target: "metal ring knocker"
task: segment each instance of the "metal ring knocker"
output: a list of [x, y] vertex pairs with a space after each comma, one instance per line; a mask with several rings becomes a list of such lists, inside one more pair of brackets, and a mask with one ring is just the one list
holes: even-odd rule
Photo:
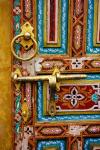
[[[29, 22], [27, 22], [21, 27], [22, 31], [19, 35], [18, 35], [14, 37], [11, 43], [11, 50], [13, 54], [15, 57], [16, 58], [23, 61], [27, 61], [30, 60], [35, 57], [36, 53], [37, 53], [38, 47], [37, 43], [34, 37], [33, 31], [33, 27], [31, 26]], [[18, 38], [23, 38], [21, 42], [16, 42], [19, 43], [23, 46], [26, 51], [28, 51], [31, 46], [34, 45], [33, 54], [30, 56], [26, 58], [19, 57], [16, 53], [14, 47], [15, 43]]]

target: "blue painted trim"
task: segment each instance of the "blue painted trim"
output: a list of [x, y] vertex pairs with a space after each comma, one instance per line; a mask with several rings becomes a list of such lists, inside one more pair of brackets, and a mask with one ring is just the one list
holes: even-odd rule
[[43, 35], [44, 37], [43, 32], [44, 34], [43, 29], [43, 13], [44, 15], [43, 9], [44, 5], [42, 0], [38, 0], [37, 5], [38, 3], [37, 10], [38, 14], [37, 18], [38, 22], [37, 25], [38, 23], [38, 41], [39, 53], [42, 54], [66, 54], [67, 50], [67, 38], [68, 32], [67, 34], [68, 30], [68, 0], [65, 0], [61, 1], [62, 5], [61, 3], [62, 8], [61, 23], [62, 24], [61, 27], [61, 47], [59, 48], [45, 48], [44, 46]]
[[96, 1], [92, 0], [88, 0], [88, 12], [87, 27], [87, 43], [86, 41], [87, 45], [86, 47], [87, 51], [87, 54], [99, 54], [100, 52], [100, 48], [97, 48], [93, 46], [93, 37], [94, 23], [94, 2]]
[[[15, 36], [19, 34], [20, 33], [21, 23], [20, 25], [21, 19], [20, 13], [19, 15], [15, 15], [13, 16], [14, 24], [14, 30]], [[21, 99], [21, 95], [17, 95], [19, 96], [16, 96], [15, 101], [15, 114], [17, 114], [21, 109], [21, 105], [20, 101]], [[15, 123], [15, 129], [16, 133], [19, 133], [21, 129], [20, 126], [22, 121], [20, 118], [20, 121], [16, 122]], [[13, 9], [17, 7], [20, 7], [20, 0], [14, 0], [14, 7], [13, 5], [14, 8]], [[16, 55], [17, 54], [19, 53], [20, 45], [19, 44], [15, 44]]]
[[37, 150], [43, 150], [43, 148], [53, 146], [58, 146], [60, 150], [65, 150], [65, 141], [63, 140], [50, 140], [46, 141], [38, 141], [37, 148]]
[[87, 80], [100, 80], [100, 73], [96, 74], [98, 73], [94, 74], [88, 74], [88, 75], [86, 79]]
[[84, 145], [84, 150], [90, 150], [91, 143], [92, 144], [100, 144], [100, 138], [87, 138], [83, 141], [85, 142]]

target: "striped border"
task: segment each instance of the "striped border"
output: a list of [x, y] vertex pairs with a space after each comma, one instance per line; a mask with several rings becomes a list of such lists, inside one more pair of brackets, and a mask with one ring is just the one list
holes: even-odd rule
[[[61, 55], [66, 55], [66, 54], [68, 50], [68, 43], [67, 45], [68, 37], [68, 11], [69, 1], [67, 0], [62, 0], [64, 1], [59, 0], [59, 2], [58, 7], [59, 7], [61, 11], [61, 15], [59, 15], [57, 16], [59, 17], [58, 20], [58, 28], [57, 33], [58, 31], [57, 35], [58, 34], [57, 44], [53, 43], [53, 44], [50, 43], [49, 45], [47, 42], [47, 8], [46, 4], [47, 6], [46, 0], [43, 1], [39, 0], [38, 0], [37, 7], [37, 13], [38, 11], [37, 18], [37, 23], [38, 21], [37, 26], [38, 40], [39, 54], [43, 55], [47, 54], [46, 55], [50, 54], [51, 56], [51, 54], [57, 56], [55, 55], [63, 54]], [[60, 14], [60, 10], [59, 13]]]
[[61, 47], [61, 0], [57, 1], [59, 0], [54, 1], [56, 2], [55, 17], [55, 39], [54, 41], [50, 41], [49, 39], [50, 35], [50, 0], [45, 1], [47, 0], [45, 0], [44, 3], [44, 46], [47, 47]]
[[58, 148], [58, 150], [65, 150], [65, 141], [63, 140], [50, 140], [46, 141], [39, 141], [37, 145], [37, 150], [45, 150], [45, 148], [48, 148], [52, 146], [54, 148]]
[[[94, 4], [94, 33], [93, 38], [94, 36], [93, 41], [93, 45], [97, 47], [100, 47], [100, 40], [98, 40], [99, 33], [98, 32], [98, 28], [100, 20], [99, 22], [98, 20], [100, 17], [100, 15], [98, 7], [100, 7], [100, 0], [96, 0]], [[98, 14], [99, 14], [99, 15], [98, 16]]]

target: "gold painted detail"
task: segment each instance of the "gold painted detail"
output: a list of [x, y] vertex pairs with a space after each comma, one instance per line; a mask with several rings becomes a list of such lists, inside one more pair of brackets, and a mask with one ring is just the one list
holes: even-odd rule
[[22, 117], [24, 122], [26, 123], [28, 121], [29, 115], [29, 111], [26, 98], [25, 98], [23, 103], [22, 106]]
[[[29, 22], [26, 22], [21, 28], [22, 31], [21, 32], [19, 35], [15, 36], [11, 43], [11, 50], [14, 56], [18, 59], [23, 61], [27, 61], [33, 59], [31, 58], [35, 57], [36, 54], [38, 49], [37, 43], [34, 37], [33, 28]], [[32, 52], [31, 56], [27, 57], [28, 58], [21, 57], [17, 55], [14, 49], [16, 49], [14, 47], [15, 43], [18, 44], [20, 44], [24, 49], [24, 51], [28, 51], [31, 50], [32, 45], [34, 48], [32, 48], [33, 54]]]
[[20, 78], [22, 76], [21, 72], [19, 68], [15, 68], [17, 69], [13, 72], [12, 71], [12, 75], [10, 75], [14, 78], [12, 79], [16, 79], [19, 75]]

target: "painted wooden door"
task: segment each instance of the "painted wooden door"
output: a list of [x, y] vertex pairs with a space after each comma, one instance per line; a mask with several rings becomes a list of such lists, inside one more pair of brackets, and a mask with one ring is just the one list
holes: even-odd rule
[[12, 50], [15, 57], [12, 57], [12, 76], [13, 90], [14, 112], [14, 149], [19, 150], [25, 150], [29, 149], [36, 150], [85, 150], [100, 150], [100, 74], [100, 23], [100, 0], [13, 0], [12, 3], [13, 8], [12, 11], [12, 24], [13, 22], [12, 31]]

